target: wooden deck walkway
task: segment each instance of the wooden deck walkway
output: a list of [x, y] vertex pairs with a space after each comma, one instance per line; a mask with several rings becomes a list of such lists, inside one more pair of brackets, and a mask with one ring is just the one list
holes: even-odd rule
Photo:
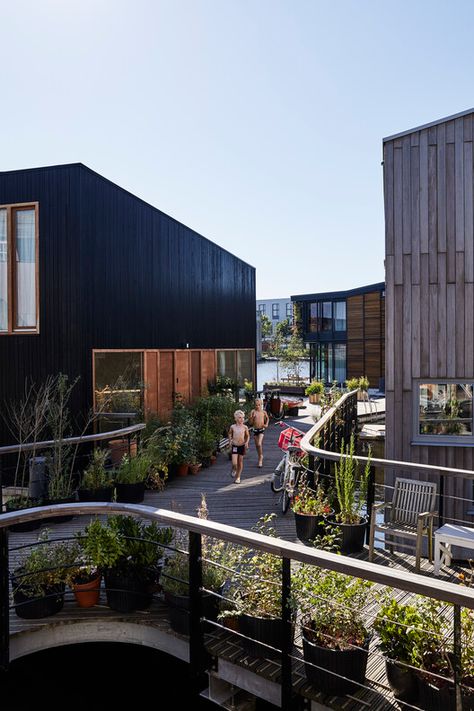
[[[214, 465], [196, 475], [170, 480], [163, 492], [146, 492], [145, 504], [159, 508], [170, 509], [195, 516], [203, 493], [206, 497], [210, 519], [250, 530], [264, 513], [276, 512], [277, 535], [291, 541], [296, 541], [294, 518], [291, 512], [282, 515], [278, 494], [271, 493], [270, 484], [271, 475], [281, 456], [277, 443], [281, 427], [271, 424], [265, 436], [263, 469], [257, 468], [257, 458], [253, 440], [246, 458], [241, 485], [236, 485], [230, 477], [230, 463], [227, 457], [221, 454]], [[54, 617], [33, 621], [19, 619], [12, 610], [11, 619], [12, 649], [20, 650], [28, 633], [51, 630], [72, 640], [82, 624], [100, 620], [105, 630], [108, 621], [118, 624], [137, 624], [160, 634], [170, 652], [183, 659], [187, 656], [187, 640], [176, 635], [169, 627], [166, 608], [159, 600], [147, 611], [124, 615], [111, 611], [105, 604], [105, 593], [102, 592], [101, 605], [89, 611], [79, 610], [68, 595], [63, 611]], [[369, 657], [368, 678], [371, 689], [358, 691], [357, 698], [325, 698], [305, 681], [303, 661], [294, 662], [294, 686], [296, 692], [321, 704], [318, 708], [349, 709], [353, 711], [370, 708], [374, 711], [386, 711], [397, 708], [387, 684], [382, 657], [374, 654]], [[280, 663], [251, 659], [244, 654], [236, 637], [229, 632], [218, 630], [207, 636], [207, 648], [221, 660], [240, 669], [240, 673], [253, 672], [269, 681], [278, 682], [280, 671]], [[414, 557], [403, 554], [393, 554], [380, 550], [376, 560], [382, 564], [400, 567], [415, 573]], [[87, 517], [78, 517], [67, 523], [51, 526], [51, 538], [67, 537], [85, 526]], [[27, 533], [12, 533], [10, 537], [11, 548], [36, 541], [37, 532]], [[312, 426], [296, 418], [285, 422], [306, 431]], [[432, 575], [433, 567], [428, 561], [422, 560], [422, 573]], [[294, 655], [302, 659], [301, 643], [297, 635]], [[19, 552], [11, 552], [11, 570], [14, 566]], [[359, 557], [367, 560], [368, 554], [366, 549]], [[167, 640], [178, 638], [178, 647]], [[374, 610], [367, 610], [370, 617]], [[376, 645], [373, 639], [371, 650]]]

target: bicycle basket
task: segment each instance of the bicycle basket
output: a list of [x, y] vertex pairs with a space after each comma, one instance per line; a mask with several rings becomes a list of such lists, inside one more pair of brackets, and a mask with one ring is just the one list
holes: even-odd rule
[[299, 446], [300, 442], [304, 435], [304, 433], [300, 431], [295, 428], [290, 427], [283, 430], [280, 434], [278, 442], [278, 446], [282, 451], [287, 451], [289, 445], [295, 446]]

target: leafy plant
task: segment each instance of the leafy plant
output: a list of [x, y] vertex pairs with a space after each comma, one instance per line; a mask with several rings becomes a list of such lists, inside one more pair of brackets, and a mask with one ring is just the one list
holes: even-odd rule
[[81, 550], [81, 563], [83, 567], [85, 566], [102, 571], [110, 567], [114, 567], [117, 563], [125, 554], [125, 545], [117, 530], [96, 518], [87, 525], [83, 532], [78, 532], [77, 537]]
[[358, 386], [360, 390], [364, 391], [368, 391], [369, 387], [369, 381], [367, 377], [368, 376], [361, 376], [358, 381]]
[[46, 590], [66, 583], [69, 577], [71, 569], [78, 564], [78, 550], [77, 545], [62, 541], [54, 542], [49, 541], [49, 530], [45, 529], [38, 537], [38, 544], [23, 558], [13, 574], [13, 592], [19, 590], [27, 597], [34, 598], [43, 596]]
[[298, 488], [298, 492], [293, 501], [292, 510], [296, 513], [318, 516], [322, 516], [330, 513], [332, 509], [324, 491], [322, 487], [318, 486], [316, 490], [310, 488], [306, 477], [303, 477]]
[[294, 586], [298, 603], [302, 613], [302, 621], [306, 637], [312, 642], [321, 646], [340, 650], [349, 649], [354, 645], [362, 646], [369, 634], [362, 613], [366, 605], [371, 583], [367, 581], [339, 573], [320, 569], [314, 566], [302, 565], [295, 574]]
[[402, 604], [395, 599], [390, 591], [386, 595], [382, 605], [374, 621], [373, 626], [379, 637], [381, 652], [390, 659], [408, 664], [413, 664], [413, 655], [415, 647], [420, 646], [420, 635], [423, 628], [423, 620], [419, 604]]
[[155, 567], [163, 555], [163, 545], [168, 545], [172, 539], [172, 531], [169, 527], [163, 528], [154, 522], [148, 524], [136, 518], [129, 516], [111, 516], [108, 521], [108, 527], [116, 533], [123, 546], [122, 560], [118, 563], [128, 566], [146, 568]]
[[145, 451], [141, 450], [135, 457], [124, 456], [115, 477], [117, 483], [124, 484], [133, 484], [143, 482], [147, 479], [151, 464], [150, 459]]
[[368, 460], [359, 481], [357, 477], [359, 472], [359, 468], [358, 461], [354, 458], [355, 444], [355, 438], [352, 434], [348, 448], [342, 441], [341, 450], [341, 457], [340, 461], [335, 463], [335, 485], [336, 495], [339, 507], [339, 512], [336, 517], [338, 522], [348, 524], [359, 523], [361, 516], [361, 511], [366, 501], [368, 484], [370, 472], [370, 464], [371, 454], [369, 449]]
[[113, 485], [111, 474], [105, 469], [105, 464], [110, 451], [98, 448], [93, 451], [89, 465], [83, 474], [80, 489], [93, 490], [101, 488], [111, 488]]
[[346, 387], [349, 391], [357, 390], [359, 387], [359, 378], [350, 378], [345, 381]]
[[246, 379], [244, 379], [244, 391], [247, 393], [254, 393], [253, 382]]
[[320, 381], [314, 380], [305, 388], [305, 393], [307, 396], [315, 394], [323, 394], [324, 392], [324, 384]]

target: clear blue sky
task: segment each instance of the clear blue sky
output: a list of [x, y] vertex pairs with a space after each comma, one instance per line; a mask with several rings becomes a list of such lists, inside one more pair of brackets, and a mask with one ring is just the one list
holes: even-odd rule
[[383, 279], [384, 235], [381, 153], [382, 137], [473, 107], [474, 3], [466, 0], [445, 1], [319, 0], [19, 0], [3, 4], [0, 28], [2, 170], [81, 161], [257, 267], [257, 298], [283, 297], [290, 294], [351, 288]]

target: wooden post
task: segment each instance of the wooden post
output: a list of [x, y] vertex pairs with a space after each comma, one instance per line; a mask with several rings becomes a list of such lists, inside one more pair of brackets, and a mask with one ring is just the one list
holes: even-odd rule
[[292, 619], [290, 603], [291, 587], [291, 562], [289, 558], [283, 558], [282, 563], [282, 612], [283, 628], [282, 651], [281, 662], [282, 666], [281, 679], [281, 707], [283, 711], [293, 711], [292, 666], [291, 652], [293, 643], [292, 626]]
[[9, 661], [9, 562], [8, 539], [8, 528], [0, 528], [0, 669], [4, 671], [8, 671]]
[[461, 675], [461, 655], [462, 651], [461, 644], [461, 607], [456, 604], [453, 607], [453, 616], [454, 646], [454, 671], [455, 693], [455, 705], [456, 711], [462, 711], [463, 707], [462, 702]]
[[202, 545], [201, 534], [189, 531], [189, 590], [190, 610], [189, 623], [190, 671], [191, 679], [197, 693], [205, 686], [203, 676], [206, 669], [208, 656], [205, 650], [202, 622], [203, 613], [202, 608]]

